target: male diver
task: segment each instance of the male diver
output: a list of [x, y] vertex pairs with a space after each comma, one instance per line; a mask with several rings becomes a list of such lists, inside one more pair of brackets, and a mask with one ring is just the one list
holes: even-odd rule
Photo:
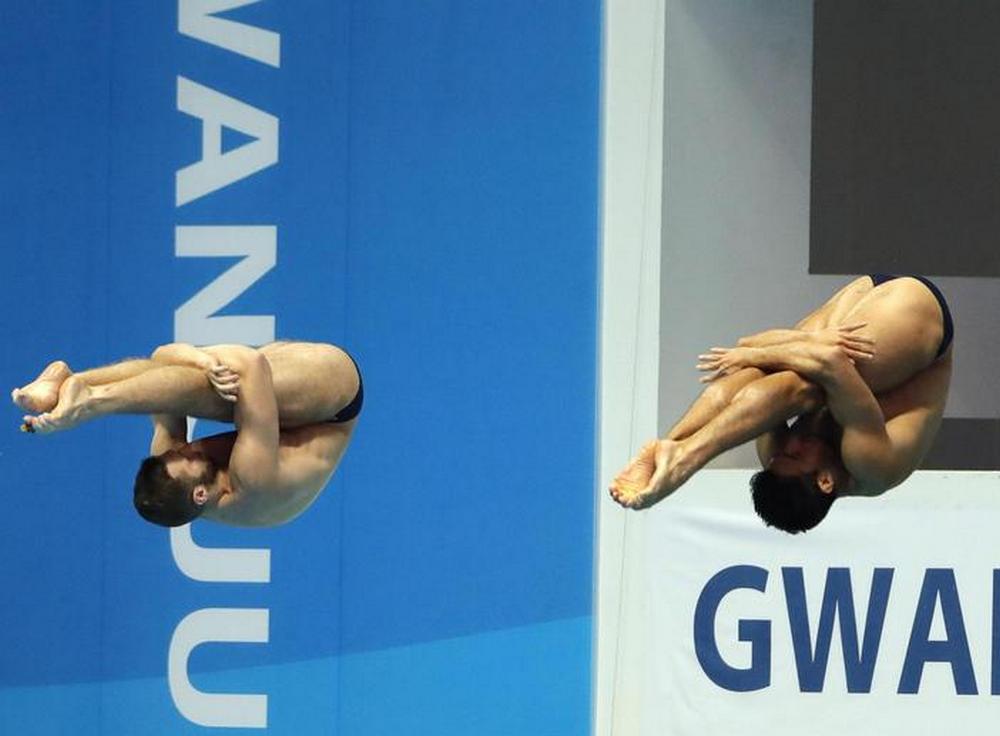
[[649, 442], [610, 484], [610, 494], [620, 505], [635, 509], [648, 508], [674, 491], [715, 456], [754, 437], [763, 469], [751, 479], [754, 507], [766, 523], [792, 533], [810, 529], [824, 518], [836, 497], [851, 495], [875, 496], [903, 482], [920, 464], [940, 426], [951, 376], [953, 325], [948, 305], [939, 289], [925, 277], [878, 274], [857, 278], [790, 330], [772, 330], [740, 339], [735, 348], [715, 348], [698, 359], [709, 385], [665, 438]]
[[[291, 520], [311, 504], [330, 479], [351, 439], [363, 401], [363, 385], [355, 361], [344, 351], [332, 345], [300, 342], [276, 342], [256, 349], [240, 345], [217, 345], [198, 348], [178, 343], [158, 347], [149, 359], [137, 359], [74, 374], [64, 361], [53, 361], [33, 382], [12, 392], [14, 403], [29, 412], [21, 428], [28, 432], [47, 433], [71, 428], [79, 423], [111, 414], [150, 414], [153, 422], [151, 456], [142, 462], [135, 481], [134, 501], [137, 511], [148, 521], [165, 526], [178, 526], [199, 517], [237, 526], [272, 526]], [[236, 431], [187, 442], [187, 416], [234, 423]]]

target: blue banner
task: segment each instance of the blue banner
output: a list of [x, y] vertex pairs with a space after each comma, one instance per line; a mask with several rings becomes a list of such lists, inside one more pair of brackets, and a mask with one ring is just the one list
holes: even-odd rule
[[0, 21], [3, 102], [2, 239], [6, 259], [0, 301], [6, 316], [0, 374], [9, 388], [23, 384], [55, 357], [79, 369], [149, 352], [159, 343], [298, 339], [334, 342], [355, 354], [364, 376], [367, 402], [353, 444], [330, 486], [302, 518], [273, 530], [238, 530], [202, 522], [173, 533], [144, 523], [131, 508], [131, 479], [148, 449], [150, 425], [143, 417], [114, 417], [46, 437], [17, 434], [20, 412], [11, 407], [0, 455], [6, 510], [0, 525], [0, 734], [188, 734], [241, 726], [278, 734], [584, 733], [590, 717], [596, 355], [599, 3], [317, 2], [181, 0], [176, 4], [57, 1], [46, 5], [6, 3]]

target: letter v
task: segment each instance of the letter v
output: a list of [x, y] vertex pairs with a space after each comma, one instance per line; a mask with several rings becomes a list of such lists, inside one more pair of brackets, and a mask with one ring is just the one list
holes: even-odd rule
[[273, 67], [280, 67], [280, 37], [278, 33], [228, 19], [215, 17], [215, 14], [258, 2], [260, 0], [179, 0], [178, 11], [178, 31], [185, 35], [238, 54]]

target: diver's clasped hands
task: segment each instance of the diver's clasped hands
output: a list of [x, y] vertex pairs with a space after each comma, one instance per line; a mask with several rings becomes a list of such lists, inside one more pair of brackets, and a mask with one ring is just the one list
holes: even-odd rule
[[699, 355], [697, 369], [707, 373], [699, 378], [700, 382], [707, 383], [736, 372], [741, 369], [753, 365], [753, 353], [758, 348], [742, 347], [725, 348], [717, 347], [712, 347], [708, 353]]
[[197, 368], [203, 371], [216, 394], [226, 402], [235, 403], [238, 399], [240, 381], [238, 373], [221, 361], [214, 355], [201, 349], [192, 349], [189, 359], [192, 359]]
[[231, 403], [235, 403], [238, 399], [240, 382], [239, 375], [226, 365], [217, 361], [207, 369], [206, 374], [215, 392], [224, 400]]
[[871, 360], [875, 354], [875, 340], [868, 334], [859, 331], [868, 325], [865, 321], [848, 325], [834, 326], [805, 333], [810, 341], [828, 346], [839, 347], [852, 362]]

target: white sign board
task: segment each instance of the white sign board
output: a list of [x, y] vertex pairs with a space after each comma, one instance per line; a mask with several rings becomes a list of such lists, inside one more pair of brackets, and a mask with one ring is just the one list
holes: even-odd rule
[[614, 719], [634, 734], [693, 736], [706, 734], [793, 735], [993, 733], [1000, 723], [1000, 473], [921, 472], [879, 499], [839, 499], [820, 527], [796, 537], [764, 527], [752, 510], [748, 488], [749, 471], [703, 471], [673, 496], [625, 525], [635, 543], [626, 543], [622, 589], [624, 612], [617, 642], [624, 655], [617, 658], [614, 702], [635, 712]]

